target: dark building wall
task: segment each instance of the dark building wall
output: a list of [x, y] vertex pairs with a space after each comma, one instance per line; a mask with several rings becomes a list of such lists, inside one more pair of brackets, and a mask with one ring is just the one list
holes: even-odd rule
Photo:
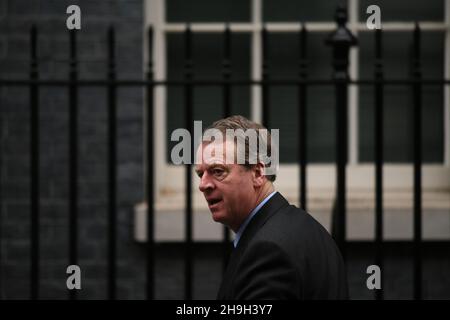
[[[25, 78], [29, 77], [30, 51], [29, 33], [32, 22], [38, 26], [38, 50], [40, 79], [69, 79], [69, 35], [66, 25], [66, 8], [73, 3], [81, 7], [81, 30], [77, 31], [80, 79], [105, 78], [107, 74], [107, 29], [112, 24], [116, 29], [116, 50], [118, 78], [141, 78], [143, 74], [143, 19], [144, 3], [140, 0], [68, 0], [0, 0], [0, 77], [8, 79]], [[1, 182], [2, 192], [1, 215], [1, 284], [1, 299], [29, 299], [30, 251], [30, 120], [29, 87], [0, 87], [1, 141]], [[40, 298], [64, 299], [68, 297], [66, 268], [69, 264], [69, 190], [69, 143], [68, 90], [64, 87], [43, 87], [39, 90], [40, 156]], [[79, 144], [78, 148], [79, 178], [79, 208], [78, 212], [79, 230], [79, 262], [82, 272], [82, 288], [78, 298], [106, 298], [107, 254], [107, 130], [107, 90], [103, 87], [84, 87], [79, 89]], [[134, 242], [132, 232], [133, 205], [143, 200], [143, 91], [139, 88], [126, 87], [118, 90], [118, 199], [118, 298], [143, 298], [145, 290], [145, 251]]]

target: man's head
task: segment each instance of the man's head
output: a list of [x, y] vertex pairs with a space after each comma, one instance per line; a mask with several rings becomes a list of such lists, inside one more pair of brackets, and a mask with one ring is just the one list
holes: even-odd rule
[[[266, 175], [268, 162], [264, 162], [259, 152], [262, 144], [269, 155], [272, 151], [270, 133], [262, 126], [241, 116], [233, 116], [214, 122], [210, 127], [206, 129], [205, 134], [210, 129], [214, 129], [222, 134], [223, 139], [203, 142], [197, 150], [197, 159], [196, 171], [200, 179], [199, 188], [204, 195], [214, 220], [228, 226], [235, 232], [251, 211], [262, 200], [273, 190], [272, 182], [276, 179], [274, 174]], [[256, 145], [247, 135], [243, 139], [227, 136], [230, 130], [256, 131]], [[245, 149], [244, 162], [238, 162], [238, 152]], [[229, 159], [235, 159], [231, 163]], [[264, 130], [264, 134], [260, 133]]]

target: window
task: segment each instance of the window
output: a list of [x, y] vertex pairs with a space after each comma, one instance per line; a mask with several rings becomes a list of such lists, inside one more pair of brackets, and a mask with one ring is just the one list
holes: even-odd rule
[[[310, 86], [307, 91], [307, 147], [308, 161], [313, 163], [320, 162], [334, 162], [335, 152], [335, 129], [334, 86]], [[269, 88], [270, 118], [269, 127], [274, 128], [280, 128], [280, 160], [285, 163], [298, 163], [298, 86], [281, 86], [277, 85]], [[269, 63], [270, 79], [294, 78], [298, 75], [299, 57], [298, 33], [274, 33], [268, 35], [269, 49], [268, 57]], [[307, 48], [309, 60], [307, 77], [325, 79], [330, 77], [331, 63], [331, 50], [324, 50], [324, 43], [327, 33], [317, 32], [308, 35], [308, 41]]]
[[[217, 79], [222, 75], [223, 46], [224, 41], [222, 33], [194, 33], [192, 37], [193, 65], [196, 79]], [[193, 90], [193, 100], [194, 120], [202, 119], [205, 127], [223, 116], [224, 109], [221, 86], [195, 86]], [[232, 36], [231, 46], [232, 78], [246, 79], [250, 78], [250, 38], [249, 34], [240, 33]], [[177, 128], [185, 128], [185, 115], [184, 88], [180, 86], [169, 86], [167, 90], [167, 135], [170, 141], [171, 132]], [[169, 80], [182, 80], [184, 75], [184, 36], [179, 33], [167, 35], [167, 76]], [[231, 99], [232, 114], [238, 113], [249, 117], [250, 91], [248, 86], [232, 86], [231, 91], [232, 101]], [[168, 142], [167, 162], [170, 162], [170, 151], [177, 142]]]
[[166, 5], [166, 17], [168, 23], [179, 22], [249, 22], [251, 15], [251, 0], [203, 0], [167, 0]]
[[[385, 161], [392, 162], [411, 162], [413, 158], [413, 103], [411, 86], [387, 85], [384, 90], [384, 137]], [[441, 85], [423, 85], [422, 90], [422, 144], [423, 162], [443, 163], [443, 135], [444, 131], [443, 124], [443, 89]], [[385, 32], [383, 41], [385, 77], [391, 79], [407, 78], [410, 74], [410, 62], [408, 58], [411, 54], [412, 32]], [[373, 87], [361, 86], [360, 91], [359, 120], [359, 153], [361, 162], [373, 162], [374, 130], [374, 122]], [[438, 79], [444, 77], [444, 42], [445, 36], [443, 32], [423, 32], [422, 37], [421, 53], [423, 58], [422, 69], [422, 77]], [[374, 42], [373, 34], [363, 33], [359, 35], [360, 45], [360, 77], [365, 78], [373, 78]]]
[[[261, 23], [267, 23], [269, 31], [269, 65], [271, 78], [280, 78], [296, 76], [298, 72], [298, 48], [297, 37], [300, 22], [305, 21], [308, 29], [308, 77], [313, 78], [329, 78], [331, 70], [331, 49], [324, 45], [325, 36], [335, 28], [334, 15], [338, 1], [320, 0], [309, 2], [290, 0], [199, 0], [187, 1], [177, 0], [159, 0], [164, 7], [166, 19], [161, 22], [165, 40], [165, 77], [169, 79], [182, 79], [184, 72], [184, 46], [182, 33], [186, 23], [193, 23], [193, 45], [194, 73], [196, 78], [221, 77], [223, 35], [221, 29], [228, 22], [233, 32], [232, 77], [260, 79], [261, 75], [261, 44], [260, 31]], [[373, 60], [374, 32], [366, 28], [367, 6], [375, 4], [381, 7], [386, 78], [406, 78], [410, 75], [409, 60], [413, 22], [419, 21], [422, 28], [422, 68], [424, 78], [440, 78], [450, 76], [443, 71], [448, 64], [450, 46], [448, 39], [449, 29], [445, 22], [445, 13], [450, 5], [443, 0], [428, 1], [348, 0], [349, 28], [358, 37], [359, 46], [352, 51], [350, 71], [352, 78], [373, 78]], [[385, 158], [387, 162], [406, 163], [412, 160], [412, 116], [411, 87], [397, 86], [385, 86]], [[333, 163], [335, 138], [334, 90], [332, 86], [313, 86], [308, 89], [307, 113], [308, 135], [308, 161], [315, 163]], [[423, 160], [429, 163], [443, 163], [449, 160], [449, 121], [443, 121], [448, 111], [449, 92], [439, 86], [423, 85]], [[350, 87], [349, 94], [349, 154], [350, 164], [373, 162], [373, 88], [369, 86]], [[280, 133], [281, 163], [297, 163], [297, 89], [293, 86], [272, 86], [270, 90], [271, 128], [283, 128]], [[202, 118], [207, 123], [222, 116], [222, 87], [205, 86], [194, 88], [194, 119]], [[261, 121], [261, 92], [259, 87], [235, 86], [232, 91], [232, 101], [233, 113], [239, 113]], [[184, 127], [184, 106], [183, 87], [167, 87], [165, 131], [170, 141], [170, 134], [174, 128]], [[168, 141], [165, 155], [170, 154], [171, 145]]]
[[[332, 21], [334, 12], [339, 1], [327, 0], [304, 1], [288, 0], [263, 0], [263, 20], [266, 22], [300, 22], [304, 21], [313, 22], [328, 22]], [[345, 3], [345, 1], [340, 1], [341, 3]]]

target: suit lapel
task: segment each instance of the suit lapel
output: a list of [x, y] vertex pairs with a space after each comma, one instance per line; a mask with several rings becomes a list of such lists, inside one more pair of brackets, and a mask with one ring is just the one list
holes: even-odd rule
[[249, 242], [270, 217], [274, 215], [279, 209], [289, 204], [285, 198], [277, 191], [268, 202], [263, 205], [259, 211], [248, 224], [241, 237], [236, 248], [232, 252], [219, 290], [218, 295], [218, 299], [230, 299], [230, 289], [236, 268]]

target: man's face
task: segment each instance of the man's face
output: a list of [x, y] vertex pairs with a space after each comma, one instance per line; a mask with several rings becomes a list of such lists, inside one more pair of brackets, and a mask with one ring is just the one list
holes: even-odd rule
[[[225, 144], [221, 143], [212, 144], [204, 143], [197, 151], [197, 159], [202, 159], [200, 164], [196, 164], [196, 172], [200, 179], [199, 188], [204, 195], [214, 220], [228, 226], [234, 231], [236, 231], [249, 213], [254, 208], [256, 200], [256, 194], [253, 181], [254, 177], [253, 170], [249, 170], [243, 166], [235, 163], [226, 163], [226, 152], [234, 152], [234, 143], [227, 140]], [[220, 149], [224, 152], [215, 152]]]

